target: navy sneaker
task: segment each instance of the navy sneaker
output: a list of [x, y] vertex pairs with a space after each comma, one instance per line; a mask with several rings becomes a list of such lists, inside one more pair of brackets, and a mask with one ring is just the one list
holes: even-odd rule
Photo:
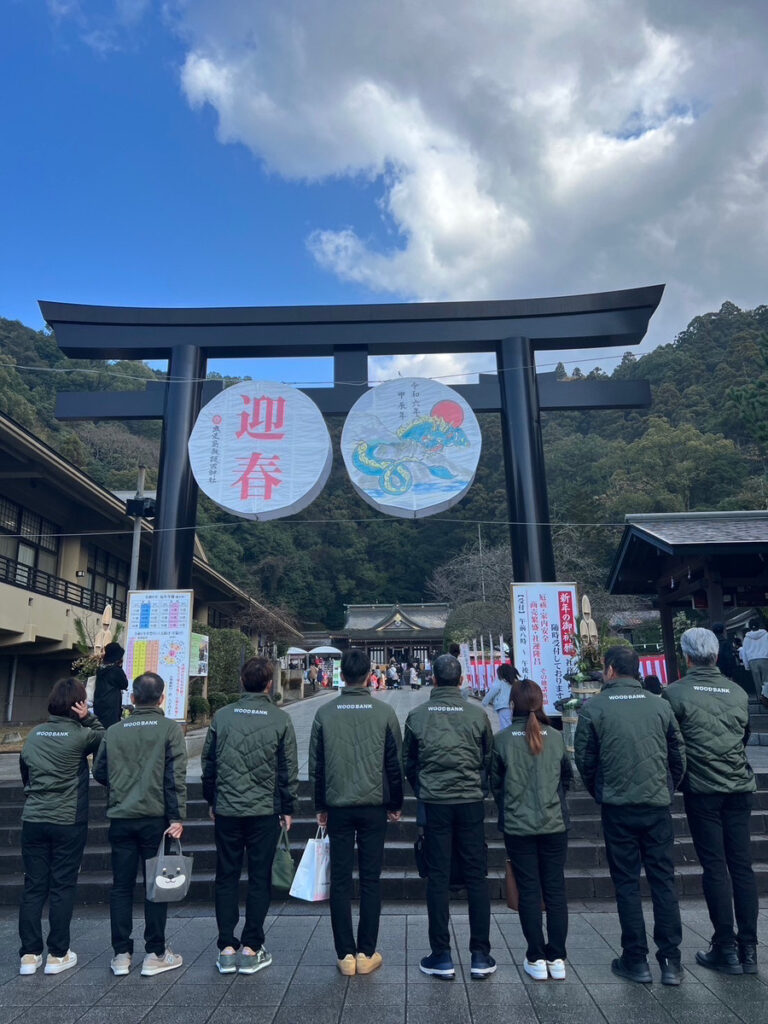
[[449, 980], [455, 978], [455, 968], [449, 951], [442, 953], [433, 953], [423, 958], [420, 962], [420, 972], [430, 975]]
[[482, 979], [486, 978], [496, 971], [496, 961], [490, 955], [474, 951], [471, 955], [471, 977], [477, 979]]

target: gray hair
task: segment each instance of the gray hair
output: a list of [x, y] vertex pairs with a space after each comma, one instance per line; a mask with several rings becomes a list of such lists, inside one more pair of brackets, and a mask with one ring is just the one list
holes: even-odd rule
[[711, 630], [704, 628], [692, 628], [687, 630], [682, 634], [680, 643], [683, 654], [690, 659], [693, 664], [704, 666], [716, 664], [719, 651], [719, 641]]

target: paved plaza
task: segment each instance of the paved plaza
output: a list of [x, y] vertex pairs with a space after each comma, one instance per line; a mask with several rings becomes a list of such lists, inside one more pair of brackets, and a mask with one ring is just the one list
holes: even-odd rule
[[[325, 907], [274, 904], [267, 924], [266, 947], [273, 957], [273, 966], [253, 976], [219, 975], [215, 968], [215, 922], [210, 907], [180, 907], [169, 920], [169, 944], [184, 957], [183, 968], [154, 978], [141, 978], [138, 966], [124, 979], [111, 976], [108, 915], [106, 906], [78, 913], [73, 923], [72, 945], [80, 960], [76, 968], [58, 976], [18, 977], [16, 915], [9, 907], [0, 913], [0, 1024], [213, 1024], [533, 1024], [673, 1024], [764, 1024], [768, 1018], [768, 956], [757, 976], [727, 977], [697, 967], [694, 952], [706, 945], [710, 926], [702, 903], [687, 901], [683, 908], [685, 981], [679, 989], [661, 987], [653, 964], [654, 985], [640, 986], [613, 977], [609, 962], [617, 953], [618, 921], [611, 905], [573, 904], [568, 947], [568, 976], [564, 982], [534, 982], [522, 972], [524, 948], [517, 915], [495, 904], [491, 937], [499, 971], [485, 981], [470, 980], [468, 968], [468, 928], [464, 904], [458, 901], [453, 921], [457, 974], [454, 982], [427, 977], [418, 971], [418, 961], [427, 951], [427, 923], [424, 905], [389, 904], [383, 914], [379, 945], [385, 965], [371, 976], [344, 978], [336, 971], [329, 916]], [[768, 909], [761, 910], [761, 934], [768, 934]], [[140, 937], [140, 921], [135, 922], [135, 935]]]

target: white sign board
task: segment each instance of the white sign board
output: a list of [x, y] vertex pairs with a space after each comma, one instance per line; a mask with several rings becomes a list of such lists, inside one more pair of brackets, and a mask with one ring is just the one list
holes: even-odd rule
[[554, 706], [554, 701], [570, 695], [570, 685], [564, 677], [570, 666], [570, 660], [576, 653], [572, 638], [576, 630], [576, 585], [572, 583], [528, 583], [512, 585], [512, 617], [515, 666], [522, 677], [531, 679], [541, 686], [544, 697], [544, 710], [549, 714], [561, 714]]
[[307, 507], [321, 492], [330, 474], [332, 459], [331, 440], [322, 414], [314, 402], [298, 389], [276, 382], [244, 381], [221, 392], [201, 410], [188, 442], [190, 465], [200, 489], [222, 508], [244, 518], [263, 521], [291, 515]]
[[157, 591], [130, 591], [128, 597], [124, 669], [129, 681], [146, 672], [155, 672], [165, 681], [165, 713], [167, 717], [179, 721], [186, 720], [190, 660], [193, 590]]
[[359, 398], [348, 415], [342, 432], [341, 451], [350, 480], [359, 496], [379, 511], [405, 518], [420, 518], [448, 509], [464, 496], [473, 482], [481, 451], [481, 431], [474, 413], [462, 396], [439, 382], [417, 378], [399, 378], [373, 387]]

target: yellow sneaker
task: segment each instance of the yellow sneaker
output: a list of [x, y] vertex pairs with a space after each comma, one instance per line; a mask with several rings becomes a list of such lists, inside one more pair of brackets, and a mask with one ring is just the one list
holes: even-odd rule
[[344, 958], [337, 961], [338, 968], [341, 974], [347, 976], [354, 976], [356, 973], [356, 969], [357, 965], [355, 956], [352, 954], [347, 954]]
[[381, 966], [383, 962], [382, 953], [375, 952], [369, 957], [359, 952], [356, 957], [356, 973], [362, 975], [370, 974]]

